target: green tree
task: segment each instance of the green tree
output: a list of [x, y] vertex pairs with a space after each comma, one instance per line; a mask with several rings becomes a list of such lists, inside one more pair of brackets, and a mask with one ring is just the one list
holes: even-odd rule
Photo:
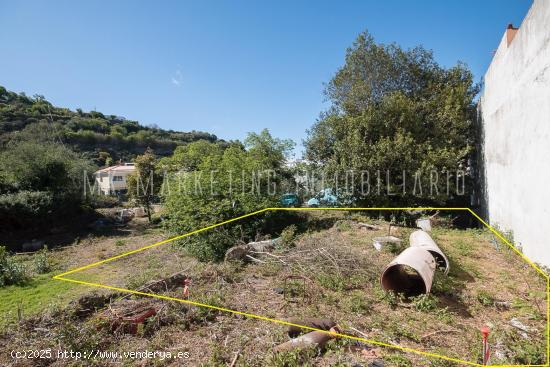
[[[321, 165], [331, 178], [338, 172], [351, 171], [355, 174], [354, 188], [356, 197], [369, 204], [392, 205], [412, 205], [428, 203], [448, 203], [468, 199], [468, 195], [446, 194], [447, 174], [455, 181], [455, 172], [459, 169], [465, 173], [466, 181], [471, 189], [470, 165], [474, 144], [475, 97], [478, 92], [478, 85], [474, 84], [472, 74], [466, 66], [460, 63], [446, 70], [436, 63], [431, 52], [421, 47], [405, 50], [395, 44], [377, 44], [368, 32], [363, 32], [346, 52], [345, 62], [326, 87], [325, 93], [332, 106], [324, 112], [309, 131], [305, 142], [307, 158]], [[385, 192], [398, 193], [392, 196], [380, 195], [372, 187], [368, 193], [358, 175], [366, 170], [372, 176], [381, 172]], [[414, 175], [418, 175], [425, 190], [421, 197], [418, 192], [413, 193]], [[439, 177], [434, 187], [429, 187], [434, 180], [427, 182], [436, 176]], [[375, 184], [374, 177], [370, 177], [370, 185]], [[403, 170], [407, 175], [404, 183]]]
[[[183, 233], [240, 216], [267, 207], [276, 206], [279, 198], [277, 187], [286, 179], [284, 163], [293, 145], [291, 141], [274, 138], [265, 130], [258, 134], [249, 134], [244, 144], [233, 142], [229, 146], [199, 141], [177, 149], [172, 157], [163, 159], [162, 166], [170, 168], [171, 172], [163, 188], [163, 197], [168, 217], [166, 223], [169, 230], [175, 234]], [[180, 242], [192, 254], [203, 261], [221, 259], [227, 249], [240, 241], [253, 240], [259, 234], [269, 232], [270, 218], [280, 214], [268, 212], [265, 217], [241, 220], [232, 225], [218, 227], [186, 238]]]
[[146, 212], [149, 222], [151, 222], [151, 211], [153, 202], [158, 198], [158, 194], [162, 185], [162, 177], [157, 170], [157, 161], [154, 152], [148, 147], [144, 154], [137, 157], [134, 161], [136, 169], [134, 173], [128, 176], [127, 181], [127, 187], [130, 198], [137, 204], [143, 206]]
[[0, 152], [0, 220], [2, 224], [0, 231], [7, 231], [24, 228], [29, 229], [48, 225], [59, 218], [65, 218], [78, 212], [83, 201], [83, 180], [85, 173], [92, 173], [95, 168], [90, 162], [62, 145], [46, 142], [16, 141], [10, 143], [4, 151]]

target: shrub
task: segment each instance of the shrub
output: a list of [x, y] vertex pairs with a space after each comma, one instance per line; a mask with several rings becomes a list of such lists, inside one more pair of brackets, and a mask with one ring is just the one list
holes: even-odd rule
[[52, 268], [51, 263], [49, 258], [48, 249], [46, 245], [44, 248], [40, 250], [34, 255], [33, 260], [34, 269], [37, 274], [41, 274], [48, 273]]
[[437, 301], [435, 297], [433, 295], [429, 294], [423, 294], [413, 298], [413, 303], [416, 309], [420, 311], [429, 311], [435, 309], [437, 305]]
[[[225, 148], [217, 144], [202, 142], [193, 143], [175, 151], [173, 157], [161, 161], [160, 166], [170, 169], [173, 173], [164, 180], [162, 194], [166, 207], [167, 219], [163, 222], [172, 233], [177, 234], [193, 231], [235, 218], [264, 208], [277, 206], [278, 196], [268, 190], [292, 178], [285, 178], [284, 160], [292, 146], [291, 142], [273, 138], [265, 129], [261, 134], [250, 134], [243, 145], [237, 142]], [[277, 226], [285, 222], [288, 213], [276, 212], [268, 212], [254, 218], [244, 218], [236, 222], [197, 233], [180, 241], [187, 251], [202, 261], [222, 260], [228, 248], [240, 242], [254, 241], [259, 235], [278, 233]]]
[[53, 197], [50, 193], [42, 191], [25, 191], [0, 195], [0, 220], [4, 228], [21, 228], [32, 224], [36, 218], [43, 218], [47, 217], [48, 212], [52, 210], [54, 206], [54, 202]]
[[111, 208], [120, 205], [120, 201], [118, 197], [105, 195], [94, 195], [90, 197], [90, 202], [93, 208]]
[[16, 284], [20, 284], [27, 280], [27, 274], [24, 265], [13, 256], [10, 256], [4, 246], [0, 246], [0, 286], [4, 286]]
[[494, 297], [488, 292], [484, 290], [480, 290], [477, 295], [477, 298], [478, 302], [484, 306], [492, 306], [494, 303]]
[[291, 247], [293, 246], [296, 239], [297, 226], [293, 224], [287, 227], [282, 231], [280, 236], [281, 240], [280, 243], [282, 248], [283, 247]]

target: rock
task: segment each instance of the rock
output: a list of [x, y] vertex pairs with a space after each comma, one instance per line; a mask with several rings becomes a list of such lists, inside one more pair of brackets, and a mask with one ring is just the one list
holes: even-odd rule
[[403, 241], [402, 240], [396, 237], [392, 236], [385, 236], [381, 237], [377, 237], [373, 238], [373, 246], [379, 251], [388, 246], [388, 244], [399, 244]]
[[274, 250], [276, 245], [280, 242], [280, 238], [277, 238], [273, 239], [255, 242], [251, 242], [246, 245], [252, 250], [250, 251], [265, 252], [269, 252]]
[[250, 251], [250, 248], [246, 245], [240, 245], [232, 247], [226, 251], [225, 257], [225, 261], [240, 261], [245, 260], [246, 256]]
[[495, 301], [494, 304], [497, 308], [497, 309], [501, 310], [505, 310], [510, 309], [512, 305], [511, 302], [505, 301]]
[[84, 317], [89, 315], [97, 310], [102, 308], [113, 299], [120, 296], [118, 293], [104, 294], [93, 292], [93, 293], [85, 295], [81, 297], [76, 301], [71, 302], [74, 308], [74, 314], [78, 317]]
[[337, 220], [332, 227], [339, 231], [352, 229], [365, 230], [373, 231], [382, 229], [379, 226], [366, 223], [362, 222], [357, 222], [353, 220]]
[[529, 337], [527, 333], [528, 332], [532, 329], [531, 328], [523, 324], [519, 319], [514, 317], [510, 321], [510, 325], [520, 330], [520, 334], [523, 338], [528, 339]]
[[375, 225], [367, 224], [369, 223], [358, 222], [357, 225], [359, 229], [368, 230], [374, 231], [382, 229], [379, 226]]
[[368, 364], [368, 367], [384, 367], [384, 361], [379, 359], [373, 361]]
[[226, 251], [225, 257], [225, 261], [245, 261], [247, 260], [246, 256], [250, 253], [252, 256], [254, 252], [270, 252], [274, 250], [277, 245], [280, 241], [280, 237], [275, 239], [266, 240], [262, 241], [252, 242], [242, 245], [239, 245], [232, 247]]

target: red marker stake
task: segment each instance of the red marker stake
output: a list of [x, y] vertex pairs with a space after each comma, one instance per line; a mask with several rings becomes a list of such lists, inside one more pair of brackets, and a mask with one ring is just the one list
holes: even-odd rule
[[187, 278], [186, 278], [183, 283], [184, 284], [183, 293], [183, 297], [184, 299], [188, 299], [190, 294], [190, 289], [191, 279]]
[[483, 365], [487, 365], [490, 357], [490, 349], [488, 343], [488, 338], [490, 331], [489, 327], [485, 325], [484, 326], [480, 328], [480, 330], [482, 334], [483, 347], [482, 351], [483, 361]]

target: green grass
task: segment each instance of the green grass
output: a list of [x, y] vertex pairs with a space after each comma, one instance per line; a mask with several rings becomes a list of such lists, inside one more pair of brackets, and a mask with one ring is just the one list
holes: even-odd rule
[[78, 287], [77, 285], [62, 281], [52, 279], [52, 273], [49, 273], [36, 276], [25, 284], [20, 286], [14, 285], [0, 288], [0, 316], [0, 330], [17, 320], [17, 314], [18, 306], [21, 308], [23, 317], [38, 314], [53, 305], [65, 305], [73, 299], [76, 294], [88, 291], [83, 287]]

